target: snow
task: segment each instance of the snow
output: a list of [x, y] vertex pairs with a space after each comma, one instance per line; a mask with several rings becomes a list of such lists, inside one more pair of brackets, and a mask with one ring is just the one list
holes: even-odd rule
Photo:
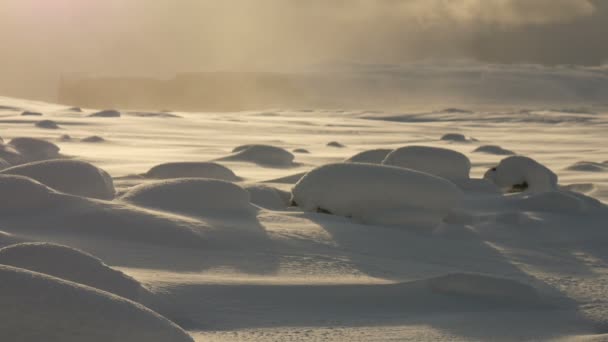
[[475, 149], [473, 152], [485, 153], [497, 155], [515, 155], [516, 153], [510, 150], [502, 148], [502, 147], [495, 145], [484, 145]]
[[471, 166], [469, 159], [462, 153], [452, 150], [441, 148], [425, 146], [407, 146], [396, 149], [387, 155], [382, 164], [406, 168], [438, 176], [452, 180], [457, 180], [468, 179]]
[[76, 160], [59, 159], [55, 160], [49, 160], [25, 164], [2, 170], [0, 174], [13, 175], [28, 177], [58, 191], [74, 195], [109, 200], [114, 199], [115, 191], [112, 178], [107, 172], [89, 163]]
[[121, 197], [123, 201], [144, 207], [192, 215], [211, 214], [219, 212], [232, 212], [236, 214], [247, 214], [251, 212], [252, 208], [249, 201], [250, 197], [248, 192], [241, 187], [230, 182], [199, 178], [183, 178], [156, 182], [136, 186], [130, 189]]
[[233, 181], [239, 180], [232, 170], [220, 164], [211, 162], [176, 162], [172, 163], [166, 163], [155, 166], [144, 175], [149, 178], [167, 179], [174, 178], [206, 178]]
[[174, 324], [152, 311], [138, 304], [102, 291], [57, 278], [23, 269], [0, 265], [0, 306], [5, 309], [0, 310], [0, 336], [7, 337], [14, 341], [59, 341], [70, 342], [83, 341], [100, 342], [121, 340], [139, 342], [193, 341], [191, 337]]
[[105, 142], [105, 139], [102, 137], [95, 135], [93, 136], [89, 136], [81, 139], [81, 142], [90, 143], [100, 143]]
[[20, 162], [24, 162], [58, 158], [60, 149], [57, 145], [42, 139], [26, 137], [18, 137], [10, 140], [8, 144], [12, 148], [19, 153], [21, 157], [17, 159]]
[[361, 163], [382, 164], [387, 155], [393, 151], [390, 149], [375, 149], [371, 150], [368, 150], [358, 153], [344, 161], [346, 162]]
[[25, 111], [21, 113], [21, 116], [43, 116], [43, 114], [38, 112], [35, 112]]
[[493, 182], [498, 186], [506, 191], [513, 191], [515, 186], [525, 184], [526, 191], [539, 192], [555, 190], [557, 188], [558, 178], [556, 174], [543, 165], [528, 157], [522, 156], [513, 156], [501, 160], [498, 166], [489, 170], [485, 173], [484, 178]]
[[46, 129], [58, 129], [60, 128], [58, 124], [55, 121], [51, 120], [42, 120], [35, 123], [35, 125], [36, 127]]
[[121, 113], [119, 111], [115, 110], [101, 110], [103, 111], [96, 112], [89, 115], [89, 117], [109, 118], [112, 118], [121, 117]]
[[462, 134], [458, 133], [447, 133], [442, 136], [440, 140], [445, 141], [454, 142], [467, 143], [479, 141], [477, 139], [473, 138], [469, 138]]
[[113, 269], [106, 265], [99, 259], [80, 250], [65, 246], [48, 243], [22, 243], [8, 246], [0, 249], [0, 264], [21, 268], [36, 272], [42, 273], [66, 280], [96, 288], [137, 302], [146, 291], [138, 282], [119, 271]]
[[242, 145], [233, 149], [233, 154], [229, 156], [225, 157], [219, 160], [234, 161], [243, 161], [250, 162], [269, 167], [288, 167], [293, 165], [294, 155], [285, 149], [279, 147], [268, 145]]
[[369, 223], [400, 225], [437, 225], [452, 210], [457, 208], [463, 196], [461, 191], [449, 181], [423, 173], [395, 167], [367, 164], [347, 163], [324, 165], [307, 173], [295, 186], [292, 191], [294, 204], [306, 211], [319, 211], [353, 218]]
[[585, 161], [580, 161], [568, 167], [567, 166], [567, 170], [573, 171], [590, 172], [604, 172], [608, 171], [608, 163], [600, 163]]
[[[220, 113], [171, 112], [172, 116], [157, 115], [157, 107], [135, 111], [120, 109], [122, 118], [89, 117], [99, 109], [68, 110], [68, 106], [0, 97], [0, 157], [12, 166], [35, 161], [83, 161], [110, 174], [117, 194], [114, 199], [100, 199], [65, 193], [29, 178], [0, 173], [0, 248], [29, 242], [37, 252], [18, 252], [13, 264], [30, 260], [60, 278], [3, 265], [0, 274], [0, 341], [190, 340], [180, 329], [142, 306], [150, 308], [180, 326], [197, 341], [385, 341], [492, 341], [539, 341], [602, 340], [608, 326], [607, 229], [608, 180], [605, 172], [589, 172], [607, 163], [606, 134], [608, 111], [605, 106], [575, 103], [563, 104], [477, 106], [454, 101], [390, 110], [319, 109], [297, 110], [282, 108]], [[190, 176], [180, 167], [166, 180], [141, 175], [157, 166], [185, 163], [219, 163], [239, 177], [230, 182]], [[407, 168], [379, 165], [386, 155], [405, 146], [425, 146], [432, 167], [422, 173]], [[518, 156], [474, 152], [481, 144], [438, 140], [448, 132], [465, 132], [488, 145], [516, 151]], [[139, 304], [106, 292], [121, 279], [130, 279], [145, 292], [121, 292]], [[23, 111], [37, 112], [60, 124], [61, 130], [38, 129], [34, 124], [39, 118], [20, 116]], [[77, 185], [81, 171], [66, 172], [60, 183]], [[107, 143], [91, 144], [80, 141], [89, 136], [105, 137]], [[308, 207], [290, 205], [301, 191]], [[230, 159], [253, 146], [271, 146], [251, 149], [249, 158]], [[470, 161], [469, 173], [465, 164], [453, 154], [464, 154]], [[25, 144], [10, 145], [11, 139], [27, 137]], [[328, 141], [341, 142], [344, 148], [326, 147]], [[70, 193], [90, 188], [89, 180]], [[566, 109], [587, 107], [589, 114]], [[308, 153], [289, 155], [296, 149], [306, 149]], [[449, 158], [435, 151], [448, 148]], [[482, 177], [495, 166], [487, 180]]]

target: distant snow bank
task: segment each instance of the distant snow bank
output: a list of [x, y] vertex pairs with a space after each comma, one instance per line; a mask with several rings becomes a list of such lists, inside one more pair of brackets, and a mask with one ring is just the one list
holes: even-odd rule
[[193, 342], [192, 338], [179, 327], [165, 318], [141, 305], [120, 297], [86, 286], [47, 275], [9, 266], [0, 265], [0, 306], [7, 310], [0, 310], [0, 336], [9, 337], [13, 341], [36, 342], [36, 341], [89, 342], [124, 341], [143, 342]]
[[434, 175], [451, 180], [468, 179], [471, 166], [469, 159], [463, 154], [456, 151], [441, 148], [424, 146], [406, 146], [392, 151], [386, 157], [382, 163], [388, 165], [406, 168]]
[[56, 159], [30, 163], [13, 167], [0, 171], [0, 174], [6, 174], [23, 176], [31, 178], [61, 192], [74, 195], [99, 199], [110, 200], [114, 198], [115, 192], [112, 178], [107, 172], [89, 163], [81, 161], [64, 159]]
[[355, 218], [368, 223], [399, 225], [403, 224], [436, 225], [461, 203], [463, 195], [456, 185], [444, 179], [416, 171], [394, 167], [369, 164], [351, 163], [325, 165], [310, 171], [296, 184], [292, 191], [292, 202], [306, 211], [317, 211]]

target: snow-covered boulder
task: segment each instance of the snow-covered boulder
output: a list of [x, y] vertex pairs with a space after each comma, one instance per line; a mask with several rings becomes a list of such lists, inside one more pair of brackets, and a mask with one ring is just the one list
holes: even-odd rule
[[328, 143], [327, 142], [326, 146], [331, 147], [340, 148], [344, 148], [345, 146], [345, 145], [339, 142], [335, 141], [332, 141]]
[[174, 162], [172, 163], [166, 163], [155, 166], [148, 171], [144, 176], [151, 178], [165, 179], [178, 178], [203, 178], [216, 179], [230, 181], [238, 181], [240, 178], [236, 176], [232, 170], [220, 164], [211, 162]]
[[322, 166], [307, 173], [295, 186], [292, 191], [292, 203], [307, 211], [317, 211], [355, 218], [368, 223], [404, 225], [410, 224], [428, 226], [436, 225], [461, 203], [463, 195], [460, 189], [450, 181], [424, 173], [396, 167], [356, 163], [342, 163]]
[[454, 180], [468, 179], [471, 166], [469, 159], [464, 154], [448, 149], [424, 146], [407, 146], [394, 150], [388, 154], [382, 164], [410, 169], [442, 177], [447, 179]]
[[108, 200], [114, 199], [115, 191], [112, 178], [107, 172], [89, 163], [77, 160], [59, 159], [29, 163], [13, 167], [0, 171], [0, 174], [16, 175], [28, 177], [56, 190], [69, 194], [86, 197]]
[[503, 148], [497, 145], [484, 145], [475, 149], [473, 152], [478, 153], [484, 153], [498, 155], [515, 155], [516, 153], [510, 150], [506, 149]]
[[371, 149], [373, 150], [368, 150], [358, 153], [344, 161], [346, 162], [359, 163], [382, 164], [383, 161], [390, 152], [392, 152], [392, 149]]
[[138, 185], [128, 190], [121, 198], [124, 201], [138, 206], [166, 211], [193, 215], [204, 214], [211, 215], [229, 212], [234, 213], [251, 213], [253, 209], [250, 203], [249, 193], [241, 187], [233, 183], [225, 181], [200, 178], [181, 178]]
[[55, 121], [51, 120], [42, 120], [35, 123], [35, 125], [36, 127], [46, 129], [58, 129], [60, 128], [58, 124]]
[[90, 287], [43, 274], [9, 266], [0, 265], [0, 307], [4, 308], [0, 312], [0, 334], [3, 340], [29, 342], [46, 341], [79, 342], [83, 341], [92, 342], [123, 341], [144, 342], [193, 342], [192, 338], [174, 323], [145, 307], [129, 300]]
[[294, 149], [293, 152], [296, 153], [306, 154], [310, 154], [310, 151], [306, 149], [300, 148], [296, 148], [298, 149]]
[[527, 191], [536, 192], [551, 191], [557, 189], [558, 176], [545, 166], [530, 158], [522, 156], [512, 156], [502, 160], [497, 167], [492, 168], [485, 173], [484, 178], [491, 181], [506, 192], [516, 192]]
[[135, 280], [119, 271], [113, 269], [106, 265], [99, 259], [87, 253], [70, 247], [48, 243], [22, 243], [0, 248], [0, 264], [21, 268], [53, 276], [106, 291], [138, 302], [141, 296], [148, 291]]
[[58, 193], [54, 190], [30, 178], [19, 176], [0, 174], [0, 213], [8, 215], [11, 214], [35, 214], [38, 210], [47, 209], [51, 209], [57, 197]]
[[459, 133], [447, 133], [442, 136], [440, 140], [445, 141], [453, 142], [468, 143], [473, 142], [479, 140], [472, 138], [468, 138], [464, 135]]
[[273, 210], [282, 210], [288, 207], [291, 195], [289, 192], [283, 191], [276, 188], [264, 185], [249, 185], [244, 187], [250, 195], [250, 199], [251, 203], [263, 208]]
[[121, 113], [119, 111], [115, 110], [101, 110], [103, 111], [96, 112], [89, 115], [89, 117], [93, 117], [110, 118], [120, 117], [121, 115]]
[[21, 156], [21, 162], [25, 162], [32, 161], [50, 159], [58, 158], [60, 148], [56, 145], [50, 142], [41, 139], [25, 137], [19, 137], [11, 140], [8, 145], [14, 148]]
[[222, 158], [222, 160], [228, 160], [252, 162], [263, 166], [280, 167], [293, 166], [294, 155], [285, 149], [279, 147], [268, 145], [244, 145], [235, 148], [232, 155]]

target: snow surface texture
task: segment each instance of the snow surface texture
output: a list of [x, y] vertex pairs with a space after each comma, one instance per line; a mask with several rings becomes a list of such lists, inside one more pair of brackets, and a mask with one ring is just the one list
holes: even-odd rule
[[69, 194], [100, 199], [110, 200], [114, 198], [115, 192], [111, 176], [106, 172], [89, 163], [75, 160], [60, 159], [56, 160], [50, 160], [25, 164], [2, 170], [0, 174], [15, 175], [28, 177], [46, 185], [51, 188]]
[[471, 166], [469, 159], [462, 153], [452, 150], [440, 148], [424, 146], [406, 146], [395, 150], [388, 154], [381, 164], [406, 168], [435, 175], [452, 180], [459, 180], [468, 179]]
[[0, 265], [0, 306], [4, 309], [0, 310], [0, 334], [12, 341], [52, 341], [79, 342], [84, 340], [93, 342], [124, 341], [144, 342], [193, 341], [184, 331], [163, 317], [138, 304], [102, 291], [50, 276], [13, 267]]
[[46, 274], [77, 283], [86, 285], [133, 300], [138, 301], [145, 290], [138, 282], [122, 273], [107, 266], [99, 259], [82, 251], [68, 247], [49, 243], [24, 243], [8, 246], [0, 249], [0, 264], [26, 269], [32, 271]]
[[498, 186], [506, 191], [516, 191], [519, 189], [534, 192], [539, 192], [555, 190], [557, 188], [558, 176], [545, 166], [530, 158], [521, 156], [513, 156], [502, 160], [496, 167], [487, 171], [484, 178], [493, 182]]
[[145, 177], [162, 179], [179, 178], [206, 178], [233, 181], [239, 180], [239, 178], [228, 168], [219, 164], [211, 162], [182, 162], [180, 163], [167, 163], [158, 165], [150, 169], [145, 175]]
[[[608, 330], [608, 257], [605, 246], [608, 242], [608, 180], [605, 172], [589, 172], [608, 159], [606, 136], [608, 109], [599, 106], [551, 103], [543, 107], [462, 107], [456, 103], [406, 108], [394, 111], [268, 109], [234, 113], [200, 113], [170, 112], [180, 119], [157, 112], [122, 111], [122, 117], [89, 117], [98, 109], [69, 110], [68, 106], [0, 97], [0, 129], [4, 144], [0, 146], [0, 157], [12, 166], [44, 159], [84, 160], [110, 173], [118, 196], [110, 201], [66, 194], [30, 178], [0, 174], [0, 248], [23, 243], [54, 243], [97, 256], [105, 266], [128, 276], [148, 290], [142, 303], [185, 329], [197, 341], [480, 341], [601, 341]], [[67, 280], [14, 268], [14, 274], [0, 278], [0, 323], [0, 340], [33, 342], [44, 341], [172, 341], [189, 340], [179, 329], [143, 307], [111, 294]], [[323, 208], [290, 206], [292, 187], [306, 175], [365, 151], [380, 149], [389, 152], [404, 146], [447, 148], [471, 158], [469, 179], [450, 179], [462, 192], [455, 208], [445, 215], [417, 210], [410, 216], [410, 200], [429, 201], [431, 208], [442, 202], [446, 187], [419, 192], [417, 187], [388, 176], [388, 184], [369, 183], [365, 175], [336, 171], [333, 177], [315, 177], [319, 194], [308, 194], [318, 202], [330, 197], [347, 209], [364, 202], [364, 209], [349, 216]], [[221, 163], [242, 178], [215, 188], [197, 182], [222, 181], [196, 178], [195, 184], [177, 185], [183, 178], [160, 180], [140, 175], [160, 164], [218, 161], [236, 146], [279, 146], [287, 151], [308, 150], [283, 165], [234, 158]], [[547, 190], [510, 193], [516, 183], [502, 186], [482, 176], [509, 155], [473, 152], [480, 144], [443, 141], [438, 138], [449, 132], [464, 132], [488, 145], [502, 146], [539, 162], [559, 177], [559, 183]], [[382, 191], [399, 197], [390, 205], [407, 206], [394, 218], [392, 208], [378, 208], [378, 215], [366, 208], [380, 207], [374, 199]], [[146, 204], [122, 200], [123, 194], [168, 182], [167, 189], [142, 196]], [[61, 130], [39, 129], [33, 123], [41, 118], [21, 116], [23, 111], [37, 112], [60, 124]], [[379, 167], [379, 156], [361, 154], [366, 167]], [[57, 257], [36, 263], [66, 271]], [[108, 139], [104, 144], [83, 143], [81, 138], [95, 135]], [[36, 143], [9, 145], [17, 137], [38, 139]], [[70, 261], [98, 263], [77, 253]], [[99, 288], [117, 277], [89, 283]], [[70, 276], [91, 274], [76, 266]], [[326, 147], [328, 141], [339, 141], [344, 148]], [[272, 153], [258, 151], [256, 157], [272, 159]], [[511, 175], [534, 169], [520, 165]], [[551, 84], [542, 82], [533, 89], [548, 89]], [[59, 139], [65, 134], [73, 138], [67, 142]], [[569, 168], [584, 160], [584, 167]], [[518, 85], [519, 76], [508, 81]], [[349, 168], [364, 164], [346, 163]], [[415, 172], [401, 167], [399, 172]]]
[[457, 207], [462, 200], [462, 192], [451, 182], [428, 174], [395, 167], [354, 163], [325, 165], [306, 174], [294, 187], [292, 200], [294, 204], [307, 211], [317, 211], [355, 218], [368, 223], [399, 225], [409, 225], [436, 226], [453, 209]]

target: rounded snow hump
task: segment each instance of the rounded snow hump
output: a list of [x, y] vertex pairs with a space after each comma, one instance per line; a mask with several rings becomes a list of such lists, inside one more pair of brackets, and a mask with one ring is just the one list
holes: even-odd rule
[[470, 160], [463, 154], [453, 150], [441, 148], [424, 146], [406, 146], [392, 151], [387, 155], [382, 164], [406, 168], [434, 175], [451, 180], [459, 180], [468, 179], [471, 166]]

